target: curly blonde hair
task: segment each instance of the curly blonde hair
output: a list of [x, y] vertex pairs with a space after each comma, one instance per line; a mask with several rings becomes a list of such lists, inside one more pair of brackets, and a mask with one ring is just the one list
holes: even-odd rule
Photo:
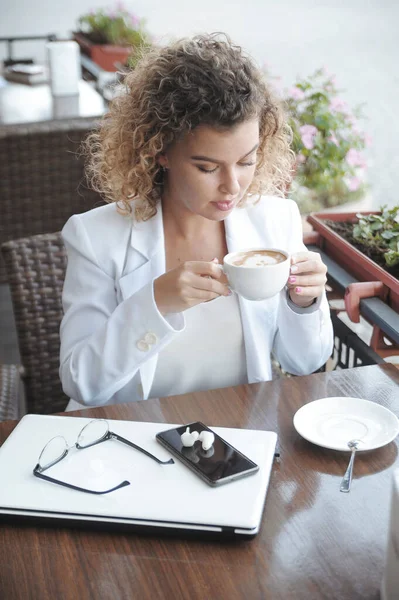
[[117, 202], [122, 213], [134, 213], [137, 220], [147, 220], [155, 214], [162, 195], [163, 175], [158, 159], [177, 139], [201, 124], [219, 128], [229, 128], [252, 118], [259, 118], [260, 130], [260, 143], [257, 153], [257, 163], [254, 178], [240, 204], [245, 205], [250, 197], [255, 197], [255, 201], [265, 194], [284, 196], [291, 179], [294, 157], [290, 148], [291, 134], [282, 104], [273, 94], [260, 71], [248, 56], [224, 34], [209, 34], [182, 39], [164, 47], [152, 48], [146, 51], [133, 70], [126, 75], [124, 80], [125, 92], [115, 98], [97, 130], [90, 134], [84, 144], [88, 157], [87, 174], [90, 185], [111, 202]]

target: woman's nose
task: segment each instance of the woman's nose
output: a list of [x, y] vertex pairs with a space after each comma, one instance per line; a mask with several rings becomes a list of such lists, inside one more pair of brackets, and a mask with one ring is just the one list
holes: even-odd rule
[[240, 186], [236, 172], [232, 170], [233, 171], [227, 171], [224, 175], [223, 180], [220, 187], [223, 193], [233, 196], [236, 196], [240, 190]]

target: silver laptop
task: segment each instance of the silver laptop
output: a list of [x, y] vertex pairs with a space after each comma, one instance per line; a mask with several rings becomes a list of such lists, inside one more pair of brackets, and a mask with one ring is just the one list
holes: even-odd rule
[[[208, 485], [177, 459], [174, 464], [158, 464], [140, 452], [113, 439], [82, 450], [76, 449], [75, 445], [79, 432], [92, 419], [55, 416], [26, 415], [0, 448], [0, 476], [3, 484], [0, 490], [0, 515], [13, 516], [18, 519], [52, 522], [74, 525], [106, 527], [160, 532], [191, 532], [225, 536], [251, 537], [258, 533], [274, 458], [277, 436], [275, 432], [214, 427], [208, 425], [223, 438], [260, 466], [257, 473], [215, 488]], [[109, 429], [145, 449], [164, 462], [172, 456], [155, 439], [156, 433], [172, 428], [173, 424], [109, 420]], [[63, 436], [71, 448], [66, 457], [46, 471], [46, 475], [74, 486], [95, 490], [110, 489], [127, 480], [131, 484], [104, 495], [95, 495], [74, 490], [34, 477], [33, 471], [43, 448], [53, 436]]]

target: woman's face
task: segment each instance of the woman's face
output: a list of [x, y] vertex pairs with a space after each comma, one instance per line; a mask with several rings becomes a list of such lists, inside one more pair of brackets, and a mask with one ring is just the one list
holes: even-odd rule
[[184, 214], [192, 213], [214, 221], [224, 220], [242, 198], [250, 185], [254, 176], [256, 165], [256, 151], [259, 144], [259, 119], [253, 119], [226, 130], [221, 130], [202, 124], [175, 143], [159, 160], [160, 164], [168, 169], [164, 191], [163, 202], [172, 204], [174, 209], [178, 207]]

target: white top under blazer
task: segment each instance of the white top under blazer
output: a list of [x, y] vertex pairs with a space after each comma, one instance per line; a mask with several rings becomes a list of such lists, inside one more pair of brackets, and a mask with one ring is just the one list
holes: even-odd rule
[[248, 383], [243, 332], [238, 297], [234, 294], [228, 297], [221, 296], [213, 301], [199, 304], [185, 311], [186, 328], [169, 343], [159, 354], [154, 380], [149, 396], [150, 398], [174, 395], [203, 390], [215, 389]]
[[[115, 204], [109, 204], [70, 218], [62, 231], [68, 257], [68, 263], [63, 292], [64, 316], [61, 325], [60, 375], [64, 391], [69, 397], [87, 406], [93, 406], [147, 399], [152, 393], [160, 353], [183, 333], [186, 327], [185, 312], [161, 316], [154, 299], [153, 280], [165, 272], [165, 249], [161, 205], [154, 217], [144, 222], [135, 222], [132, 217], [119, 214]], [[298, 375], [311, 373], [325, 363], [332, 351], [333, 333], [328, 304], [324, 293], [316, 308], [308, 311], [295, 310], [284, 289], [279, 295], [263, 301], [253, 302], [238, 297], [244, 343], [247, 379], [249, 383], [271, 380], [272, 376], [270, 354], [274, 355], [284, 370]], [[276, 247], [292, 253], [306, 250], [302, 240], [301, 218], [295, 201], [275, 197], [264, 197], [257, 204], [234, 210], [225, 220], [226, 241], [229, 253], [251, 247]], [[182, 361], [184, 349], [176, 353], [176, 361]], [[212, 353], [217, 361], [220, 351], [219, 346]], [[211, 357], [212, 347], [206, 351]]]

